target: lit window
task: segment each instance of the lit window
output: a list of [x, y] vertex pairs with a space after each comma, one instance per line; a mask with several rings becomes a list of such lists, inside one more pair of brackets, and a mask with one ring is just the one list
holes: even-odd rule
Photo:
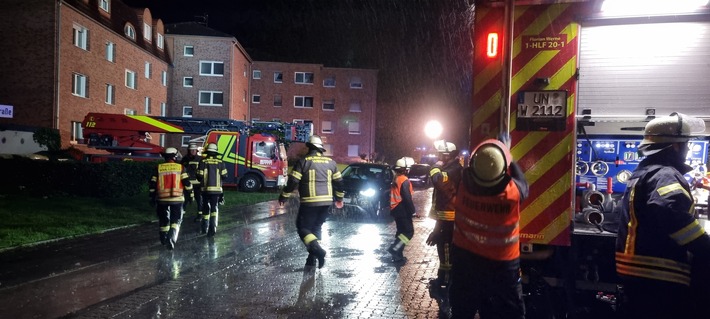
[[295, 96], [294, 99], [294, 106], [297, 108], [312, 108], [313, 106], [313, 97], [303, 96]]
[[194, 46], [184, 46], [184, 51], [183, 55], [185, 56], [189, 56], [190, 57], [194, 56]]
[[210, 106], [223, 106], [223, 92], [219, 91], [199, 91], [199, 105]]
[[311, 72], [295, 72], [295, 83], [298, 84], [313, 84], [314, 78], [314, 74]]
[[359, 145], [348, 145], [348, 157], [355, 157], [359, 156]]
[[182, 115], [182, 117], [192, 117], [193, 115], [193, 107], [189, 106], [183, 106]]
[[360, 134], [359, 123], [360, 122], [352, 121], [348, 123], [348, 132], [349, 134], [353, 134], [355, 135]]
[[77, 96], [84, 97], [88, 97], [88, 80], [86, 76], [81, 74], [75, 73], [73, 73], [72, 80], [72, 93]]
[[106, 45], [106, 60], [111, 62], [115, 62], [116, 46], [113, 42], [107, 42]]
[[200, 75], [205, 76], [223, 76], [224, 74], [224, 64], [223, 62], [211, 61], [201, 61], [200, 64]]
[[183, 80], [183, 86], [186, 87], [193, 87], [193, 78], [191, 77], [184, 77]]
[[137, 89], [137, 81], [136, 74], [135, 72], [130, 70], [126, 70], [125, 75], [125, 83], [126, 87], [133, 89]]
[[73, 28], [73, 44], [78, 47], [85, 50], [89, 50], [89, 30], [82, 26], [78, 25], [74, 25]]

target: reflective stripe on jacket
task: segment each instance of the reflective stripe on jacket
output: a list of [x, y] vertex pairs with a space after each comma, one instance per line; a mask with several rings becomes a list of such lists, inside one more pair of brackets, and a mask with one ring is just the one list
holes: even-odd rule
[[158, 165], [156, 172], [151, 178], [149, 188], [151, 196], [155, 196], [156, 200], [162, 202], [184, 202], [184, 191], [193, 189], [189, 181], [189, 177], [182, 165], [174, 162], [166, 162]]
[[516, 259], [520, 255], [519, 246], [520, 192], [513, 180], [509, 180], [503, 192], [493, 196], [471, 194], [461, 186], [456, 198], [456, 205], [455, 228], [453, 239], [454, 244], [469, 251], [492, 260], [505, 261]]
[[434, 187], [433, 198], [433, 207], [431, 217], [438, 220], [451, 221], [455, 220], [455, 205], [457, 188], [461, 180], [462, 168], [457, 158], [451, 160], [441, 167], [434, 167], [429, 171], [430, 178]]
[[297, 162], [290, 173], [288, 181], [281, 194], [281, 198], [288, 198], [294, 190], [298, 189], [301, 205], [312, 206], [327, 206], [332, 204], [334, 199], [342, 200], [344, 196], [344, 190], [342, 182], [342, 177], [335, 161], [329, 157], [323, 156], [321, 152], [311, 150], [305, 158]]

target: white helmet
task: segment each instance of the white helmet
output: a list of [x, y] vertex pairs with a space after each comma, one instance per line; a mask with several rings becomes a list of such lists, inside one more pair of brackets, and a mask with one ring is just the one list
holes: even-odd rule
[[449, 153], [456, 150], [456, 145], [450, 142], [446, 142], [445, 140], [436, 140], [438, 141], [434, 141], [434, 147], [438, 153]]
[[480, 143], [474, 150], [471, 157], [470, 164], [473, 170], [474, 181], [481, 186], [493, 186], [499, 183], [505, 176], [512, 159], [507, 147], [501, 141], [494, 139], [489, 139]]
[[209, 153], [218, 153], [218, 148], [216, 144], [214, 143], [209, 143], [206, 148], [206, 152]]
[[316, 135], [312, 135], [309, 139], [307, 143], [307, 145], [310, 145], [316, 148], [322, 152], [326, 151], [325, 150], [322, 139], [318, 136]]
[[410, 157], [402, 157], [396, 161], [394, 169], [396, 170], [399, 169], [409, 169], [414, 163], [414, 159]]
[[177, 157], [178, 151], [176, 148], [172, 147], [169, 147], [165, 149], [163, 153], [163, 157], [167, 160], [171, 160], [176, 158]]
[[198, 148], [196, 144], [194, 143], [190, 143], [188, 149], [189, 150], [198, 150]]
[[650, 121], [645, 127], [644, 138], [639, 146], [639, 150], [645, 155], [652, 155], [670, 146], [662, 147], [653, 147], [653, 145], [660, 144], [682, 143], [686, 142], [696, 134], [701, 133], [705, 131], [705, 124], [702, 119], [675, 112], [668, 117], [656, 118]]

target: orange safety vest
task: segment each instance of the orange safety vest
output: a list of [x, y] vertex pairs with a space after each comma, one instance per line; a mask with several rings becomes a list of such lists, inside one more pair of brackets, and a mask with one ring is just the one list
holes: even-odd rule
[[[390, 209], [394, 209], [402, 200], [401, 192], [400, 192], [402, 184], [408, 179], [405, 175], [397, 175], [395, 179], [395, 183], [392, 184], [391, 189], [390, 205]], [[409, 185], [410, 191], [409, 189], [411, 195], [413, 192], [413, 188], [411, 182]]]
[[455, 229], [453, 237], [453, 243], [462, 248], [489, 259], [501, 261], [508, 261], [520, 257], [519, 242], [520, 192], [512, 179], [502, 193], [495, 196], [485, 196], [473, 195], [466, 191], [464, 186], [460, 185], [456, 201]]
[[157, 199], [166, 199], [170, 198], [184, 200], [183, 193], [182, 175], [183, 171], [183, 166], [178, 163], [163, 163], [158, 166], [158, 178], [156, 187], [157, 189]]

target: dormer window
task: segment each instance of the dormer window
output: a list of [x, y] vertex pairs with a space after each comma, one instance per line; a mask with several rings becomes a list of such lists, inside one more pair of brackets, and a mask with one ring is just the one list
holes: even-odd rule
[[152, 28], [149, 24], [145, 23], [144, 24], [144, 29], [143, 31], [145, 40], [152, 41]]
[[130, 24], [126, 24], [124, 28], [124, 32], [127, 37], [133, 40], [137, 39], [136, 38], [136, 32], [134, 27]]
[[99, 3], [99, 8], [108, 13], [110, 12], [110, 0], [100, 0]]

